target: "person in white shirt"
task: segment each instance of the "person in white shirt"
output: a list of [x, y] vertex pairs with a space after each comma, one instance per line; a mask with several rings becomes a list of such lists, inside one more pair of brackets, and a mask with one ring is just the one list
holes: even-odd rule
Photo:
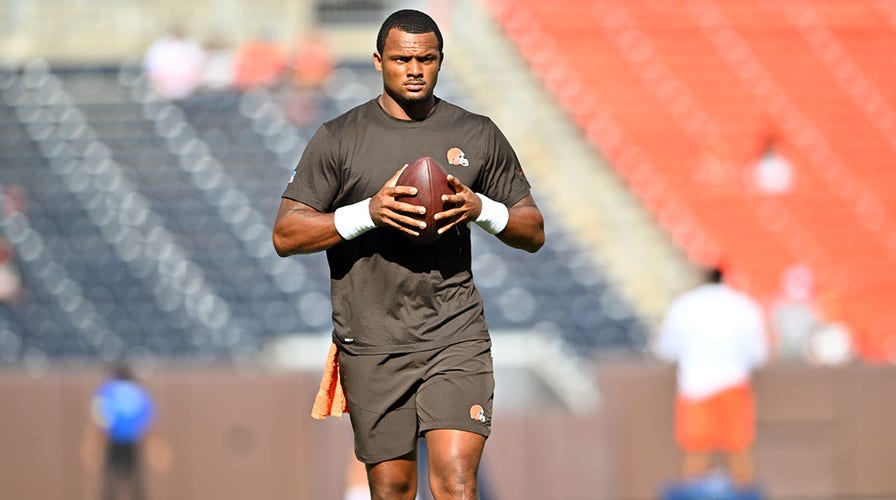
[[179, 26], [173, 26], [169, 32], [153, 42], [146, 52], [143, 63], [144, 70], [154, 90], [160, 95], [168, 99], [177, 100], [187, 98], [202, 82], [202, 74], [205, 62], [205, 56], [203, 48], [194, 38], [187, 36], [186, 32]]
[[709, 473], [714, 452], [722, 452], [726, 455], [729, 475], [736, 485], [747, 486], [753, 484], [755, 474], [751, 450], [755, 436], [755, 403], [751, 380], [752, 372], [767, 361], [768, 351], [764, 316], [760, 305], [748, 296], [724, 284], [722, 270], [714, 268], [707, 273], [706, 282], [676, 298], [669, 306], [661, 324], [655, 348], [659, 358], [677, 364], [676, 441], [683, 454], [682, 473], [684, 480], [698, 479]]

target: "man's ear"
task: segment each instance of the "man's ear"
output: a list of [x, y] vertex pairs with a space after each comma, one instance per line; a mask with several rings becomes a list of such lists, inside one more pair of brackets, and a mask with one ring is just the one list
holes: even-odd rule
[[443, 52], [440, 52], [439, 70], [440, 70], [442, 65], [444, 62], [445, 56]]
[[373, 61], [375, 68], [378, 72], [382, 72], [382, 58], [381, 53], [380, 55], [378, 51], [374, 51], [372, 57], [373, 57]]

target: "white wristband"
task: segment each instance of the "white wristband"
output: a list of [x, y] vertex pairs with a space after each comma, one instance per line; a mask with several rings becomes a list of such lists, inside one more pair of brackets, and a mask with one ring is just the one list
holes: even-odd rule
[[334, 224], [337, 232], [346, 240], [350, 240], [357, 237], [375, 227], [375, 225], [369, 213], [369, 207], [370, 197], [356, 203], [338, 208], [334, 213]]
[[504, 230], [509, 220], [509, 209], [503, 204], [490, 199], [482, 194], [476, 193], [482, 202], [482, 207], [480, 215], [475, 221], [478, 225], [486, 231], [492, 234], [497, 234]]

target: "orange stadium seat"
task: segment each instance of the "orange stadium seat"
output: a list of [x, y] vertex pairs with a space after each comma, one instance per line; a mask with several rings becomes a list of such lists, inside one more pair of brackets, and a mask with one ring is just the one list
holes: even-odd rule
[[[781, 271], [796, 262], [811, 265], [821, 287], [818, 302], [831, 321], [847, 321], [861, 355], [868, 361], [896, 360], [896, 312], [890, 312], [896, 281], [896, 121], [896, 32], [896, 9], [873, 1], [836, 0], [804, 3], [746, 2], [735, 0], [706, 0], [685, 5], [645, 0], [572, 0], [559, 7], [536, 0], [491, 0], [486, 4], [552, 91], [667, 229], [680, 228], [684, 218], [700, 226], [691, 231], [672, 231], [690, 256], [698, 255], [705, 234], [717, 245], [726, 263], [745, 276], [751, 292], [763, 301], [778, 292]], [[771, 136], [793, 169], [793, 183], [788, 193], [764, 194], [749, 182], [749, 170], [761, 152], [757, 147]], [[700, 164], [709, 156], [716, 164]]]

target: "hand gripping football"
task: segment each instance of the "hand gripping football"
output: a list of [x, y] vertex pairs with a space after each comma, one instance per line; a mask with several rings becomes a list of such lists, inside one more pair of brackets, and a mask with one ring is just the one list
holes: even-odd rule
[[399, 177], [396, 184], [400, 186], [411, 186], [417, 188], [417, 194], [413, 196], [404, 195], [396, 196], [396, 200], [426, 208], [426, 214], [413, 216], [418, 219], [426, 222], [426, 228], [418, 231], [420, 235], [415, 237], [405, 233], [409, 240], [418, 245], [427, 245], [439, 238], [437, 222], [433, 217], [436, 213], [444, 211], [446, 207], [442, 200], [442, 195], [455, 195], [454, 187], [447, 180], [447, 172], [434, 158], [424, 156], [415, 160], [408, 165]]

